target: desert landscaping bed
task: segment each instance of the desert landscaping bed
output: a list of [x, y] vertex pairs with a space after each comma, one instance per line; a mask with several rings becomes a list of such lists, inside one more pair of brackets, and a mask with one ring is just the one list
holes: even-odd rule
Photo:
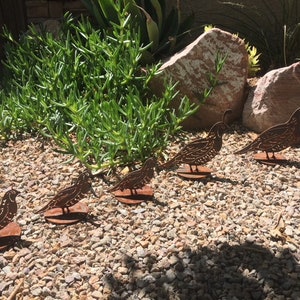
[[[1, 168], [1, 196], [12, 186], [22, 193], [17, 197], [18, 213], [15, 219], [22, 228], [21, 241], [0, 254], [0, 299], [6, 299], [15, 293], [17, 299], [232, 299], [300, 299], [300, 154], [300, 148], [289, 148], [281, 152], [288, 160], [286, 165], [268, 166], [257, 163], [252, 157], [252, 153], [237, 156], [232, 153], [254, 139], [255, 134], [244, 129], [238, 124], [232, 124], [229, 132], [224, 135], [222, 151], [206, 165], [213, 170], [213, 178], [203, 181], [190, 181], [179, 178], [175, 170], [159, 172], [151, 182], [154, 191], [155, 201], [130, 206], [120, 203], [106, 191], [117, 178], [108, 176], [109, 184], [97, 177], [93, 182], [93, 187], [98, 197], [89, 194], [83, 201], [89, 206], [90, 220], [67, 226], [59, 226], [46, 223], [43, 216], [35, 213], [43, 205], [60, 189], [69, 185], [84, 168], [76, 161], [68, 163], [69, 157], [53, 151], [54, 145], [32, 137], [17, 141], [12, 141], [0, 148]], [[185, 143], [196, 136], [204, 136], [205, 132], [185, 133], [170, 146], [167, 153], [171, 156]]]

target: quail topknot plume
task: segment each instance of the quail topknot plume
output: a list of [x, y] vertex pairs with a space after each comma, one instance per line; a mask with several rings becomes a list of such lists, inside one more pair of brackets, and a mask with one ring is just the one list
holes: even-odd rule
[[287, 122], [273, 126], [268, 129], [264, 131], [253, 141], [240, 150], [235, 152], [235, 154], [241, 154], [245, 153], [249, 151], [260, 150], [265, 152], [267, 159], [270, 159], [269, 153], [272, 153], [272, 158], [275, 158], [275, 153], [295, 144], [299, 140], [300, 134], [300, 108], [297, 108], [291, 116]]

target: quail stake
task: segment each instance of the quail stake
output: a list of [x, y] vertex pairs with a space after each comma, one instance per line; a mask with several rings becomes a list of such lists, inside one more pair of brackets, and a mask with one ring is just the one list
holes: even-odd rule
[[269, 153], [272, 153], [272, 159], [276, 159], [275, 153], [295, 144], [300, 136], [300, 108], [298, 108], [291, 116], [287, 122], [273, 126], [263, 132], [253, 141], [240, 150], [234, 153], [237, 154], [241, 154], [245, 153], [249, 151], [260, 150], [265, 152], [267, 160], [270, 160]]
[[74, 205], [80, 201], [84, 196], [84, 195], [90, 191], [96, 196], [93, 189], [91, 185], [91, 175], [88, 171], [84, 171], [86, 172], [81, 173], [75, 183], [75, 184], [60, 191], [59, 191], [49, 203], [36, 213], [40, 213], [49, 210], [53, 208], [62, 208], [64, 214], [64, 208], [67, 208], [67, 213], [68, 211], [68, 207], [70, 207]]
[[0, 205], [0, 230], [7, 226], [13, 219], [17, 212], [17, 208], [16, 197], [20, 192], [14, 189], [10, 189], [12, 190], [7, 191], [3, 197], [2, 201]]
[[154, 168], [157, 164], [156, 159], [152, 157], [149, 157], [145, 162], [141, 169], [133, 171], [129, 173], [118, 183], [115, 186], [108, 190], [110, 192], [118, 191], [119, 190], [123, 191], [123, 190], [127, 189], [131, 190], [131, 194], [132, 193], [138, 189], [139, 189], [143, 188], [146, 184], [150, 182], [154, 175]]
[[188, 164], [192, 173], [193, 171], [192, 166], [196, 166], [196, 172], [198, 172], [198, 166], [205, 164], [218, 154], [222, 146], [222, 136], [228, 126], [225, 122], [225, 116], [229, 113], [231, 113], [231, 110], [226, 110], [223, 115], [222, 121], [215, 123], [211, 128], [208, 134], [205, 138], [200, 138], [193, 141], [186, 145], [170, 160], [163, 164], [158, 168], [163, 169], [167, 169], [180, 164]]

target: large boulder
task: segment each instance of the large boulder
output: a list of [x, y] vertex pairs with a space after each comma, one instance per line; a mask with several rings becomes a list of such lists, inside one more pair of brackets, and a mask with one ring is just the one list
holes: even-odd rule
[[258, 80], [255, 88], [250, 92], [245, 104], [243, 112], [243, 124], [250, 129], [259, 133], [277, 124], [282, 123], [288, 120], [290, 116], [296, 109], [300, 107], [300, 62], [298, 62], [286, 67], [270, 71]]
[[177, 88], [179, 91], [179, 95], [173, 103], [174, 107], [177, 108], [181, 97], [185, 95], [194, 103], [199, 104], [202, 99], [203, 90], [209, 87], [208, 76], [210, 73], [215, 74], [215, 63], [217, 55], [226, 56], [225, 63], [217, 78], [218, 84], [204, 104], [200, 108], [197, 113], [190, 117], [182, 124], [185, 129], [200, 129], [209, 127], [222, 119], [223, 112], [228, 109], [232, 109], [233, 113], [231, 115], [232, 119], [241, 116], [244, 101], [243, 100], [248, 71], [248, 55], [245, 46], [244, 41], [238, 37], [227, 32], [215, 28], [201, 35], [193, 42], [180, 52], [169, 58], [162, 66], [160, 75], [153, 79], [151, 83], [152, 90], [157, 94], [161, 94], [163, 90], [164, 81], [171, 78], [173, 82], [178, 82]]

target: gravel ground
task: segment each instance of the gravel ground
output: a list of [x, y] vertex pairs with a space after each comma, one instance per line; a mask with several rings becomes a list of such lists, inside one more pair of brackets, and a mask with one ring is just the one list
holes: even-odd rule
[[[155, 201], [132, 206], [120, 203], [106, 191], [110, 185], [97, 178], [92, 184], [99, 198], [90, 194], [81, 201], [87, 203], [94, 222], [82, 222], [68, 226], [58, 226], [44, 222], [44, 217], [34, 213], [60, 189], [69, 185], [83, 169], [78, 162], [66, 163], [69, 158], [53, 151], [53, 145], [30, 138], [20, 141], [15, 141], [0, 149], [1, 167], [1, 197], [12, 185], [22, 193], [17, 198], [19, 208], [15, 221], [19, 223], [22, 229], [21, 241], [0, 254], [0, 299], [7, 299], [15, 294], [17, 299], [224, 299], [300, 299], [300, 206], [300, 148], [290, 148], [280, 152], [290, 160], [286, 165], [273, 167], [257, 163], [250, 154], [236, 156], [232, 153], [253, 139], [255, 135], [234, 124], [225, 136], [222, 150], [207, 166], [213, 169], [213, 178], [205, 181], [184, 180], [178, 177], [175, 170], [161, 172], [152, 180], [151, 185], [155, 192]], [[206, 133], [185, 134], [167, 149], [166, 154], [171, 156], [188, 140]]]

